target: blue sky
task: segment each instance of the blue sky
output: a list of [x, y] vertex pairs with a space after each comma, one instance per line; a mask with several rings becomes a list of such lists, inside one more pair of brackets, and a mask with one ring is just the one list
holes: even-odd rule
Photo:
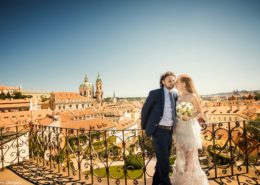
[[146, 96], [149, 90], [159, 87], [159, 77], [164, 71], [171, 70], [177, 74], [186, 73], [193, 77], [199, 93], [204, 94], [246, 89], [251, 90], [260, 89], [260, 10], [260, 0], [236, 0], [160, 1], [139, 1], [135, 0], [127, 1], [99, 1], [95, 0], [75, 1], [39, 1], [1, 0], [0, 5], [0, 84], [9, 85], [22, 85], [23, 89], [33, 91], [78, 91], [78, 87], [87, 73], [90, 82], [94, 83], [99, 72], [104, 84], [105, 96], [112, 96], [114, 90], [117, 96]]

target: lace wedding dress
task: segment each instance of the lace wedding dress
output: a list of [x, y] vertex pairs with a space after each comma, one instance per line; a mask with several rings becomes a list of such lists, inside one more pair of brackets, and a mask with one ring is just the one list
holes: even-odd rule
[[201, 127], [199, 123], [195, 117], [187, 121], [183, 121], [182, 119], [178, 118], [175, 130], [174, 129], [173, 137], [176, 148], [176, 159], [173, 166], [173, 173], [171, 179], [172, 185], [209, 185], [207, 177], [204, 172], [201, 168], [198, 157], [198, 149], [202, 149], [202, 141], [200, 133]]

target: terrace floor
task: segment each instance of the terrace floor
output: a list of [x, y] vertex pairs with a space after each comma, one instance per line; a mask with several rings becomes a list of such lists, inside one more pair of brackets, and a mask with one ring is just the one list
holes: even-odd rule
[[[68, 184], [74, 185], [79, 184], [88, 184], [81, 181], [74, 181], [72, 178], [71, 181], [65, 177], [61, 173], [59, 177], [57, 177], [57, 173], [54, 173], [46, 168], [45, 171], [49, 171], [47, 176], [41, 173], [34, 173], [38, 170], [39, 172], [43, 170], [43, 168], [36, 165], [30, 169], [28, 169], [28, 161], [22, 163], [19, 165], [14, 165], [10, 167], [6, 168], [2, 171], [0, 171], [0, 185], [20, 185], [43, 184], [57, 184], [52, 182], [54, 177], [56, 180], [60, 179], [60, 182], [58, 184]], [[210, 185], [256, 185], [260, 183], [260, 181], [256, 175], [248, 173], [249, 174], [243, 174], [220, 178], [210, 180]], [[105, 179], [100, 182], [94, 177], [94, 185], [99, 185], [116, 184], [116, 182], [111, 180], [109, 184]], [[152, 178], [147, 176], [146, 180], [146, 184], [148, 185], [152, 184]], [[142, 179], [137, 181], [139, 185], [145, 184]], [[128, 185], [134, 184], [132, 179], [127, 182]], [[120, 184], [125, 184], [125, 182], [121, 180]]]

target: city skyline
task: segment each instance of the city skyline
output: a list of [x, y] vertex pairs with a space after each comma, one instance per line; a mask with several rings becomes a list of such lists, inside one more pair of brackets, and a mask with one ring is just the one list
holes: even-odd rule
[[259, 35], [260, 25], [259, 1], [200, 1], [189, 1], [182, 2], [172, 1], [87, 1], [78, 1], [73, 3], [68, 1], [0, 1], [0, 8], [0, 59], [1, 63], [0, 74], [0, 85], [14, 86], [21, 85], [25, 90], [49, 92], [54, 91], [73, 91], [77, 93], [86, 73], [90, 82], [94, 84], [99, 73], [103, 82], [105, 97], [113, 96], [113, 91], [120, 97], [146, 96], [151, 89], [158, 88], [160, 75], [164, 72], [169, 70], [178, 74], [187, 73], [193, 78], [199, 94], [212, 94], [220, 92], [229, 92], [235, 90], [259, 90], [260, 72], [260, 39]]

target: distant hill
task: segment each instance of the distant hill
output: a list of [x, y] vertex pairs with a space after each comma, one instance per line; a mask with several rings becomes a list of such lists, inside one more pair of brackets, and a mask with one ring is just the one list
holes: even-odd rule
[[[201, 95], [202, 97], [217, 96], [226, 96], [234, 94], [234, 91], [230, 92], [224, 92], [211, 94]], [[260, 93], [260, 90], [253, 90], [249, 91], [245, 90], [237, 91], [236, 89], [236, 93]]]

